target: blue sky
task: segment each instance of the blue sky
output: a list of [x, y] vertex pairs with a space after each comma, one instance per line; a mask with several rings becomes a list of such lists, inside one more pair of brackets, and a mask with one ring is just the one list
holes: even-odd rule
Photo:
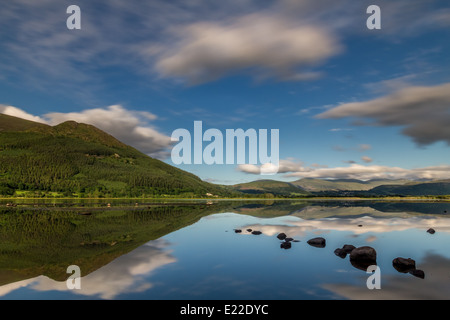
[[[68, 119], [93, 124], [142, 151], [171, 164], [170, 151], [173, 144], [169, 138], [175, 129], [184, 128], [192, 132], [194, 121], [202, 121], [205, 129], [280, 129], [280, 169], [278, 175], [264, 176], [257, 173], [261, 165], [179, 165], [184, 169], [212, 182], [228, 184], [267, 178], [291, 181], [304, 177], [335, 178], [449, 179], [450, 105], [450, 7], [447, 1], [404, 0], [390, 1], [340, 1], [284, 0], [272, 2], [247, 0], [222, 2], [201, 0], [179, 1], [101, 1], [11, 0], [1, 6], [0, 19], [0, 112], [54, 125]], [[73, 3], [81, 8], [81, 30], [68, 30], [66, 8]], [[373, 3], [381, 8], [381, 30], [368, 30], [366, 9]]]

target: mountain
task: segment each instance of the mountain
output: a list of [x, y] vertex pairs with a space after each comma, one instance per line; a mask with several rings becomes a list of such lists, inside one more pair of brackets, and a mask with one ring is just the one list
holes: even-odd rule
[[150, 157], [125, 144], [94, 126], [70, 121], [55, 126], [51, 126], [0, 114], [0, 195], [22, 195], [39, 196], [50, 195], [105, 197], [132, 197], [170, 195], [204, 197], [207, 193], [224, 196], [233, 192], [227, 187], [208, 183], [192, 174]]
[[239, 184], [233, 186], [234, 189], [240, 192], [248, 194], [270, 194], [280, 196], [304, 196], [310, 193], [301, 188], [290, 183], [286, 182], [279, 181], [266, 179], [267, 180], [259, 180], [247, 183], [243, 183]]
[[352, 179], [343, 179], [329, 180], [305, 178], [291, 182], [286, 182], [271, 180], [259, 180], [247, 183], [238, 184], [232, 187], [237, 191], [249, 194], [271, 194], [277, 196], [287, 197], [306, 196], [340, 197], [344, 196], [351, 197], [357, 196], [368, 197], [393, 196], [435, 196], [450, 195], [450, 180], [434, 181], [389, 180], [378, 179], [363, 181]]
[[385, 185], [379, 186], [366, 192], [370, 196], [398, 196], [396, 195], [405, 196], [417, 196], [426, 195], [435, 196], [446, 195], [450, 195], [450, 180], [442, 181], [435, 181], [420, 183], [412, 183], [404, 185]]
[[53, 126], [0, 114], [0, 196], [21, 196], [40, 197], [44, 196], [89, 197], [213, 197], [248, 197], [252, 196], [265, 197], [358, 196], [376, 197], [383, 196], [407, 196], [450, 195], [450, 180], [436, 181], [382, 180], [381, 179], [365, 181], [350, 179], [327, 180], [306, 178], [291, 182], [271, 180], [261, 180], [229, 186], [217, 185], [203, 181], [197, 176], [150, 157], [127, 145], [94, 126], [70, 121]]
[[44, 124], [31, 121], [11, 116], [3, 114], [0, 113], [0, 133], [3, 132], [26, 131], [26, 130], [42, 128], [42, 129], [46, 128], [50, 128], [50, 126]]
[[369, 190], [382, 185], [401, 185], [412, 182], [409, 180], [398, 180], [376, 179], [365, 181], [358, 180], [354, 179], [343, 179], [329, 180], [309, 178], [304, 178], [290, 183], [310, 192], [337, 191], [352, 191]]

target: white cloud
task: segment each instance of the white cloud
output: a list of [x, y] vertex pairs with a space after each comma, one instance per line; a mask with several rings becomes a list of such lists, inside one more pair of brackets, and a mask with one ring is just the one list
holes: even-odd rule
[[0, 113], [7, 115], [16, 117], [31, 121], [38, 122], [46, 124], [48, 122], [42, 118], [38, 116], [35, 116], [24, 111], [23, 110], [13, 106], [4, 105], [0, 104]]
[[[313, 166], [305, 167], [300, 163], [294, 163], [288, 160], [280, 160], [280, 169], [278, 173], [286, 173], [285, 177], [309, 178], [326, 179], [355, 179], [360, 180], [383, 179], [429, 180], [433, 180], [450, 179], [450, 166], [446, 165], [425, 167], [421, 168], [407, 169], [399, 167], [393, 167], [377, 165], [363, 165], [354, 163], [354, 161], [347, 161], [351, 165], [344, 167], [336, 167], [332, 168], [320, 166]], [[263, 166], [245, 164], [237, 166], [237, 170], [250, 174], [260, 174]], [[373, 161], [370, 157], [362, 157], [366, 163]]]
[[238, 165], [237, 169], [240, 171], [251, 174], [259, 174], [261, 173], [261, 169], [260, 166], [252, 164], [242, 164]]
[[347, 167], [323, 168], [301, 172], [294, 172], [289, 174], [290, 177], [307, 178], [345, 179], [356, 179], [360, 180], [381, 179], [407, 179], [411, 180], [426, 179], [450, 179], [450, 166], [446, 165], [420, 168], [410, 169], [406, 169], [398, 167], [394, 167], [374, 165], [366, 165], [352, 164]]
[[[320, 73], [308, 69], [336, 54], [338, 48], [332, 36], [321, 27], [343, 36], [370, 32], [365, 27], [367, 3], [344, 0], [338, 2], [330, 0], [285, 0], [268, 3], [252, 0], [206, 1], [200, 0], [179, 2], [159, 0], [145, 1], [124, 1], [115, 0], [91, 2], [87, 1], [82, 4], [82, 32], [68, 32], [64, 25], [66, 4], [53, 0], [37, 1], [17, 0], [13, 1], [3, 1], [0, 13], [0, 36], [3, 50], [0, 54], [0, 74], [10, 81], [17, 78], [43, 90], [58, 91], [62, 89], [85, 98], [93, 95], [106, 79], [99, 71], [104, 67], [121, 67], [147, 76], [155, 65], [163, 76], [188, 78], [192, 82], [217, 78], [225, 73], [256, 67], [265, 76], [274, 76], [280, 79], [302, 80], [317, 77]], [[389, 35], [397, 41], [399, 36], [408, 36], [448, 26], [449, 10], [444, 8], [437, 9], [432, 1], [414, 0], [379, 0], [377, 4], [383, 8], [383, 27], [377, 34], [385, 38]], [[173, 30], [177, 31], [177, 37], [173, 38]]]
[[168, 149], [172, 144], [171, 138], [160, 132], [152, 126], [150, 122], [156, 120], [158, 116], [146, 111], [139, 111], [129, 110], [120, 105], [114, 105], [104, 108], [87, 109], [79, 112], [59, 113], [49, 113], [42, 116], [35, 116], [13, 106], [0, 105], [0, 113], [51, 125], [57, 125], [66, 121], [74, 121], [92, 125], [106, 132], [122, 142], [132, 146], [144, 153], [156, 158], [163, 159], [169, 155]]
[[439, 141], [443, 141], [450, 144], [450, 112], [450, 82], [445, 84], [434, 86], [412, 86], [400, 89], [389, 95], [376, 99], [363, 102], [345, 103], [324, 112], [315, 117], [322, 119], [337, 119], [349, 117], [358, 120], [358, 125], [393, 126], [398, 126], [403, 127], [402, 133], [410, 137], [419, 145], [428, 145]]
[[272, 77], [282, 80], [308, 80], [318, 77], [319, 73], [310, 69], [326, 59], [338, 53], [341, 49], [335, 38], [325, 29], [310, 25], [296, 25], [288, 22], [284, 17], [259, 13], [254, 13], [231, 20], [218, 22], [198, 22], [177, 28], [176, 39], [162, 46], [158, 45], [159, 56], [156, 65], [156, 69], [163, 77], [175, 77], [185, 79], [195, 84], [214, 80], [233, 72], [250, 69], [257, 72], [259, 78]]
[[166, 149], [172, 144], [170, 137], [159, 132], [150, 125], [149, 120], [154, 120], [158, 117], [149, 112], [128, 110], [120, 105], [113, 105], [105, 108], [88, 109], [79, 112], [61, 113], [50, 113], [43, 115], [51, 125], [56, 125], [69, 120], [93, 125], [98, 128], [110, 134], [119, 140], [134, 147], [140, 151], [155, 157], [160, 157], [168, 154]]
[[288, 159], [279, 161], [278, 167], [270, 163], [261, 165], [245, 164], [238, 165], [237, 170], [247, 173], [251, 174], [274, 173], [285, 173], [305, 170], [302, 162], [296, 161], [290, 158]]

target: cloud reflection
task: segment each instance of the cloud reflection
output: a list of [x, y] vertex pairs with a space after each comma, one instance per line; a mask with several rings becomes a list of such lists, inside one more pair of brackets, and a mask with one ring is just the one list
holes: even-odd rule
[[397, 274], [381, 275], [381, 290], [368, 290], [364, 281], [358, 286], [347, 283], [333, 284], [326, 284], [321, 287], [329, 290], [338, 295], [349, 299], [360, 300], [388, 299], [397, 300], [420, 300], [429, 299], [434, 300], [447, 299], [450, 295], [450, 288], [448, 284], [450, 265], [450, 259], [441, 256], [436, 254], [427, 254], [421, 263], [421, 269], [426, 270], [426, 281], [407, 275], [400, 277]]
[[[156, 240], [148, 243], [140, 247], [133, 251], [118, 258], [107, 265], [81, 278], [81, 290], [69, 290], [75, 294], [92, 297], [98, 297], [102, 299], [113, 299], [123, 293], [142, 292], [152, 287], [154, 284], [148, 281], [147, 276], [156, 270], [168, 264], [176, 262], [176, 259], [168, 252], [163, 249], [169, 244], [162, 240]], [[0, 296], [4, 296], [18, 289], [25, 287], [37, 291], [68, 291], [65, 281], [60, 283], [45, 276], [38, 276], [38, 277], [5, 285], [0, 287]]]
[[[360, 207], [360, 215], [338, 217], [334, 216], [315, 219], [305, 219], [293, 215], [267, 219], [258, 218], [231, 213], [212, 215], [201, 219], [204, 228], [216, 227], [221, 231], [225, 226], [238, 227], [234, 223], [241, 223], [242, 235], [253, 236], [247, 229], [258, 230], [264, 235], [273, 237], [282, 232], [295, 239], [304, 242], [314, 233], [329, 234], [330, 246], [312, 256], [301, 272], [295, 275], [299, 281], [307, 281], [307, 272], [326, 272], [320, 281], [327, 283], [320, 286], [333, 293], [333, 298], [374, 299], [398, 298], [402, 299], [439, 298], [450, 290], [442, 284], [448, 282], [450, 259], [447, 255], [447, 250], [443, 245], [450, 229], [450, 219], [443, 216], [418, 215], [399, 213], [395, 216], [380, 212], [374, 213], [375, 217], [366, 214], [370, 208]], [[68, 290], [65, 282], [58, 282], [44, 276], [34, 278], [5, 285], [0, 287], [0, 296], [4, 297], [19, 290], [31, 290], [38, 293], [52, 291], [68, 293], [83, 298], [120, 299], [125, 294], [144, 292], [156, 285], [154, 274], [156, 270], [178, 261], [168, 249], [171, 244], [161, 239], [148, 243], [81, 278], [81, 290]], [[356, 288], [353, 276], [348, 284], [341, 278], [324, 280], [334, 265], [339, 271], [329, 273], [329, 277], [335, 277], [338, 272], [342, 274], [342, 261], [333, 254], [334, 245], [333, 240], [340, 239], [340, 235], [336, 236], [335, 231], [349, 232], [350, 237], [362, 235], [366, 242], [381, 241], [376, 245], [385, 246], [384, 241], [392, 241], [384, 233], [407, 230], [422, 230], [424, 239], [430, 239], [431, 251], [428, 247], [411, 249], [417, 252], [428, 252], [420, 261], [419, 268], [425, 271], [426, 276], [425, 280], [406, 274], [401, 274], [390, 268], [382, 269], [382, 290], [368, 290], [365, 285], [368, 276], [363, 272], [358, 271], [357, 277], [361, 277], [362, 281]], [[209, 296], [220, 296], [225, 293], [249, 296], [254, 294], [248, 290], [247, 279], [240, 276], [248, 271], [245, 267], [254, 268], [254, 260], [240, 268], [236, 277], [229, 274], [232, 270], [227, 268], [226, 260], [216, 260], [212, 252], [212, 274], [202, 274], [197, 281], [188, 285], [178, 282], [172, 290], [177, 290], [179, 295], [200, 297]], [[390, 254], [395, 255], [406, 247], [402, 244], [390, 242], [386, 245], [397, 247], [399, 251], [382, 253], [382, 258], [389, 257], [382, 263], [390, 263]], [[197, 233], [202, 226], [188, 230], [187, 236], [194, 241], [204, 241], [188, 231]], [[272, 281], [266, 282], [262, 281], [261, 285], [251, 289], [261, 292], [260, 288], [272, 285]], [[282, 258], [295, 263], [298, 256], [286, 254]], [[306, 253], [309, 247], [301, 243], [296, 247], [302, 252]], [[430, 235], [425, 231], [431, 227], [437, 230], [437, 235]], [[315, 263], [323, 263], [328, 258], [325, 270]], [[218, 237], [216, 241], [222, 245], [225, 238]], [[266, 250], [255, 256], [265, 258]], [[219, 217], [221, 219], [234, 219], [225, 221], [211, 221]], [[325, 207], [316, 207], [318, 214]], [[205, 271], [210, 264], [206, 259]], [[209, 242], [210, 248], [214, 248], [214, 243]], [[231, 233], [224, 234], [230, 239]], [[331, 209], [328, 213], [337, 213]], [[304, 289], [312, 292], [310, 287]], [[268, 257], [273, 253], [269, 252]]]
[[[292, 216], [277, 219], [277, 223], [249, 224], [241, 227], [244, 230], [249, 229], [261, 231], [265, 236], [273, 236], [279, 233], [283, 232], [292, 237], [300, 237], [305, 235], [309, 232], [315, 232], [319, 230], [323, 232], [330, 231], [334, 231], [351, 232], [356, 235], [368, 233], [381, 233], [413, 229], [424, 230], [424, 232], [429, 228], [434, 228], [440, 232], [450, 232], [450, 219], [433, 216], [433, 217], [422, 216], [394, 217], [381, 218], [366, 215], [355, 217], [335, 217], [310, 220]], [[369, 212], [374, 210], [369, 208], [357, 208], [363, 212]], [[371, 236], [366, 240], [371, 242], [375, 240], [376, 236]], [[328, 212], [331, 209], [327, 208]]]

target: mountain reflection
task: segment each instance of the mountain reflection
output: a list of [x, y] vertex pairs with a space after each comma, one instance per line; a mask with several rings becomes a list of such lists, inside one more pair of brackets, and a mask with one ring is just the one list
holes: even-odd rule
[[[120, 257], [99, 269], [81, 278], [81, 290], [70, 290], [71, 293], [84, 296], [97, 297], [103, 299], [113, 299], [124, 293], [133, 293], [145, 291], [153, 286], [153, 283], [146, 278], [150, 275], [157, 269], [177, 261], [171, 254], [163, 249], [168, 245], [162, 240], [156, 240], [148, 243], [127, 254]], [[51, 291], [49, 290], [69, 292], [65, 282], [56, 281], [44, 276], [40, 276], [34, 278], [6, 285], [0, 287], [0, 295], [3, 296], [19, 288], [27, 287], [32, 290], [39, 291]]]
[[[218, 202], [208, 205], [183, 205], [110, 210], [99, 209], [88, 216], [79, 215], [73, 207], [70, 212], [53, 210], [7, 212], [0, 216], [0, 279], [4, 285], [0, 286], [0, 298], [29, 297], [113, 299], [129, 298], [152, 299], [362, 299], [437, 299], [450, 297], [448, 283], [450, 260], [447, 244], [450, 240], [450, 220], [444, 210], [450, 212], [447, 203], [315, 202], [300, 201], [242, 202]], [[348, 254], [339, 254], [339, 249], [369, 247], [376, 251], [376, 264], [381, 269], [381, 290], [369, 290], [366, 286], [367, 266], [351, 260]], [[81, 290], [68, 290], [65, 280], [70, 276], [64, 272], [70, 261], [79, 261], [81, 270]], [[393, 265], [393, 258], [413, 259], [424, 274], [398, 272]], [[314, 245], [317, 239], [323, 240], [323, 245]], [[279, 269], [281, 261], [284, 272], [272, 272]], [[427, 232], [431, 227], [436, 233]], [[17, 243], [17, 249], [11, 249]]]
[[397, 231], [402, 231], [412, 229], [426, 230], [432, 227], [441, 232], [450, 232], [450, 219], [444, 219], [424, 217], [396, 218], [376, 218], [368, 216], [353, 218], [325, 218], [313, 220], [307, 220], [291, 216], [284, 219], [285, 225], [255, 224], [241, 226], [242, 229], [247, 229], [258, 230], [268, 236], [272, 236], [282, 232], [294, 237], [301, 237], [310, 231], [324, 231], [328, 230], [339, 231], [347, 231], [357, 235], [369, 233], [381, 233]]

